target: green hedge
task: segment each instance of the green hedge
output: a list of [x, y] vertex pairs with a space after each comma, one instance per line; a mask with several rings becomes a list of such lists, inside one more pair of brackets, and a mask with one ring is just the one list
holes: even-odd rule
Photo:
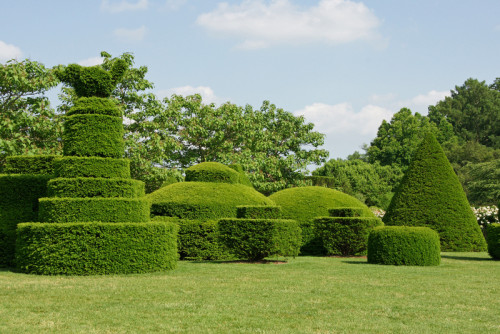
[[143, 182], [137, 180], [121, 178], [85, 178], [80, 177], [76, 178], [58, 178], [50, 180], [48, 184], [48, 197], [122, 197], [131, 198], [140, 197], [145, 195], [145, 186]]
[[256, 219], [262, 218], [263, 219], [277, 219], [281, 218], [281, 208], [277, 206], [254, 206], [249, 205], [245, 206], [237, 206], [237, 218]]
[[212, 219], [236, 217], [237, 206], [244, 205], [275, 205], [272, 201], [252, 188], [239, 184], [216, 183], [204, 182], [179, 182], [164, 187], [146, 196], [152, 201], [151, 212], [154, 215], [178, 217], [188, 219], [213, 220]]
[[314, 230], [317, 236], [321, 241], [327, 255], [339, 255], [344, 256], [365, 255], [367, 248], [367, 242], [370, 231], [375, 227], [384, 225], [379, 218], [365, 217], [319, 217], [314, 220]]
[[496, 259], [500, 259], [500, 224], [498, 223], [492, 223], [494, 224], [489, 224], [487, 227], [487, 238], [488, 252], [492, 258]]
[[0, 267], [12, 266], [13, 264], [16, 238], [15, 233], [18, 223], [38, 220], [38, 198], [47, 196], [47, 183], [51, 177], [47, 175], [18, 175], [0, 175]]
[[57, 177], [71, 178], [80, 177], [92, 177], [115, 178], [130, 178], [130, 161], [126, 159], [103, 158], [99, 157], [71, 157], [61, 157], [54, 160], [54, 172]]
[[73, 107], [67, 112], [66, 111], [66, 116], [69, 116], [77, 114], [96, 114], [112, 116], [119, 117], [123, 117], [123, 112], [114, 100], [108, 98], [104, 98], [98, 97], [92, 96], [94, 97], [81, 97], [77, 99]]
[[219, 236], [220, 242], [228, 248], [233, 254], [239, 258], [255, 261], [260, 260], [270, 256], [298, 256], [301, 243], [301, 231], [297, 222], [293, 220], [265, 219], [234, 219], [221, 219], [218, 224], [219, 228]]
[[49, 175], [54, 173], [53, 160], [59, 156], [53, 155], [35, 155], [33, 156], [19, 155], [17, 156], [7, 156], [4, 171], [4, 173], [9, 174], [45, 174]]
[[146, 222], [150, 220], [150, 202], [145, 198], [101, 198], [97, 197], [91, 198], [62, 198], [55, 197], [51, 198], [40, 198], [39, 203], [39, 218], [40, 222], [57, 223], [95, 221], [108, 222]]
[[177, 232], [178, 228], [175, 224], [160, 222], [136, 223], [111, 223], [87, 222], [85, 223], [26, 223], [20, 224], [17, 232], [16, 255], [16, 263], [20, 271], [31, 274], [54, 275], [83, 275], [140, 273], [174, 269], [177, 264]]
[[240, 174], [236, 171], [229, 167], [217, 162], [204, 162], [186, 169], [185, 174], [185, 182], [191, 182], [193, 181], [198, 182], [215, 182], [236, 184], [240, 183]]
[[121, 117], [116, 117], [104, 115], [87, 114], [85, 115], [75, 115], [66, 117], [64, 122], [63, 145], [63, 152], [65, 156], [93, 156], [117, 158], [121, 158], [124, 153], [124, 131]]
[[361, 217], [365, 215], [365, 211], [364, 208], [356, 207], [341, 207], [337, 208], [332, 208], [328, 210], [330, 218], [331, 217]]
[[210, 220], [208, 221], [190, 220], [171, 217], [164, 217], [158, 216], [153, 218], [153, 221], [164, 221], [176, 223], [179, 227], [178, 240], [177, 240], [179, 256], [181, 260], [224, 260], [231, 259], [232, 256], [226, 248], [219, 243], [218, 236], [218, 228], [217, 221]]
[[434, 266], [440, 264], [440, 241], [438, 233], [430, 228], [424, 227], [388, 226], [374, 228], [370, 234], [368, 240], [368, 262], [376, 264], [399, 265]]
[[238, 172], [240, 176], [239, 181], [239, 183], [248, 186], [253, 187], [253, 185], [247, 175], [243, 168], [240, 164], [232, 164], [227, 166]]
[[277, 206], [281, 206], [283, 218], [298, 220], [303, 233], [302, 240], [301, 254], [308, 255], [318, 255], [324, 252], [321, 242], [315, 235], [313, 224], [313, 219], [317, 217], [324, 217], [329, 215], [328, 209], [339, 207], [358, 207], [363, 209], [363, 215], [367, 217], [375, 217], [369, 208], [364, 204], [355, 198], [351, 196], [335, 190], [323, 187], [314, 186], [291, 188], [279, 191], [268, 197], [273, 200]]

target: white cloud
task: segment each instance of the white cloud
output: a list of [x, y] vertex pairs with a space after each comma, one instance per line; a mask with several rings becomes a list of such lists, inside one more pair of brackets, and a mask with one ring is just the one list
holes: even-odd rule
[[143, 40], [148, 29], [144, 26], [139, 27], [141, 28], [133, 29], [129, 29], [123, 28], [115, 29], [113, 32], [114, 36], [118, 38], [120, 40], [128, 42], [139, 42]]
[[79, 61], [78, 64], [84, 66], [93, 66], [102, 64], [104, 59], [101, 57], [92, 57], [90, 58], [89, 58]]
[[202, 98], [204, 104], [208, 104], [212, 103], [219, 104], [226, 102], [228, 100], [216, 96], [214, 92], [210, 87], [204, 86], [192, 87], [194, 86], [185, 86], [168, 89], [158, 91], [157, 93], [159, 97], [163, 98], [165, 97], [169, 97], [174, 94], [176, 95], [187, 96], [196, 94], [200, 94]]
[[117, 1], [102, 0], [101, 5], [101, 10], [107, 12], [113, 13], [117, 13], [125, 11], [129, 11], [144, 10], [148, 8], [148, 0], [139, 0], [136, 2], [129, 2], [125, 0]]
[[8, 44], [0, 40], [0, 62], [6, 61], [12, 59], [16, 59], [22, 57], [22, 52], [20, 48], [14, 45], [10, 44]]
[[175, 11], [176, 10], [177, 10], [184, 5], [187, 1], [188, 0], [167, 0], [166, 3], [166, 5], [167, 9]]
[[407, 99], [403, 99], [399, 98], [396, 94], [389, 93], [380, 95], [374, 94], [369, 99], [371, 103], [378, 105], [390, 110], [398, 111], [402, 108], [409, 108], [413, 113], [417, 112], [425, 116], [428, 112], [428, 106], [433, 105], [442, 100], [447, 96], [451, 96], [449, 91], [440, 91], [432, 90], [424, 94], [420, 94], [416, 96]]
[[443, 100], [446, 97], [451, 95], [450, 91], [441, 91], [431, 90], [431, 91], [425, 94], [420, 94], [410, 100], [411, 104], [414, 105], [421, 107], [423, 106], [427, 108], [430, 105], [434, 105], [439, 101]]
[[323, 42], [333, 44], [347, 43], [358, 40], [381, 40], [380, 36], [377, 31], [380, 21], [369, 8], [362, 3], [358, 3], [350, 0], [322, 0], [314, 7], [304, 8], [294, 5], [288, 0], [272, 0], [268, 3], [261, 0], [252, 1], [246, 0], [239, 5], [230, 5], [226, 3], [220, 3], [214, 11], [200, 15], [197, 20], [198, 24], [208, 30], [218, 33], [235, 36], [243, 40], [238, 47], [250, 49], [262, 48], [277, 44], [290, 44], [294, 45], [315, 42]]

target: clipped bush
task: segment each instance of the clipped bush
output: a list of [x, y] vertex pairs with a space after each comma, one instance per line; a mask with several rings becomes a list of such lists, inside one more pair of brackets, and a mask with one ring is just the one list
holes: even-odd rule
[[435, 266], [440, 264], [440, 242], [438, 233], [430, 228], [424, 227], [389, 226], [373, 228], [368, 239], [368, 262], [375, 264], [398, 265]]
[[248, 205], [244, 206], [237, 206], [237, 218], [256, 219], [260, 218], [267, 219], [277, 219], [281, 218], [281, 208], [277, 206]]
[[238, 258], [254, 261], [258, 261], [270, 256], [298, 256], [301, 243], [301, 231], [297, 222], [293, 220], [273, 219], [247, 219], [228, 218], [219, 220], [219, 240], [224, 245]]
[[199, 182], [179, 182], [164, 187], [146, 196], [152, 201], [151, 211], [152, 215], [176, 217], [187, 219], [211, 220], [212, 219], [236, 217], [237, 211], [236, 207], [242, 205], [268, 205], [273, 206], [274, 202], [258, 192], [251, 188], [238, 184]]
[[234, 170], [238, 172], [240, 175], [239, 183], [245, 185], [252, 187], [253, 187], [253, 185], [245, 172], [243, 168], [240, 164], [230, 164], [232, 165], [227, 166]]
[[37, 221], [38, 217], [38, 198], [46, 196], [47, 190], [47, 183], [50, 179], [50, 175], [26, 175], [17, 174], [13, 175], [0, 175], [0, 267], [7, 267], [13, 265], [15, 251], [16, 229], [19, 222]]
[[93, 96], [94, 97], [81, 97], [76, 100], [73, 107], [68, 111], [66, 112], [66, 116], [69, 116], [79, 114], [96, 114], [112, 116], [118, 117], [122, 117], [123, 113], [121, 109], [114, 100], [106, 98], [97, 97]]
[[77, 115], [65, 117], [63, 139], [64, 143], [63, 148], [63, 154], [66, 156], [92, 156], [116, 158], [121, 158], [124, 153], [124, 131], [121, 117], [116, 117], [104, 115], [89, 114]]
[[212, 220], [206, 221], [192, 220], [169, 217], [158, 216], [153, 218], [153, 221], [165, 221], [175, 223], [179, 226], [178, 240], [177, 241], [179, 255], [181, 260], [226, 260], [232, 258], [232, 256], [229, 252], [218, 240], [218, 228], [217, 221]]
[[16, 262], [19, 270], [23, 273], [49, 275], [82, 275], [139, 273], [159, 271], [175, 268], [177, 263], [177, 224], [162, 222], [134, 223], [112, 223], [87, 222], [83, 223], [26, 223], [20, 224], [17, 232], [16, 255]]
[[492, 258], [496, 259], [500, 259], [500, 223], [495, 223], [487, 226], [487, 240], [488, 252]]
[[324, 250], [320, 241], [317, 237], [314, 231], [313, 222], [314, 218], [328, 216], [329, 214], [328, 210], [332, 208], [341, 207], [358, 207], [363, 209], [363, 215], [367, 217], [374, 217], [374, 215], [368, 207], [354, 197], [332, 189], [316, 186], [291, 188], [279, 191], [268, 197], [277, 205], [281, 207], [283, 218], [297, 220], [302, 230], [302, 241], [301, 254], [306, 255], [312, 255], [323, 254]]
[[20, 155], [16, 156], [6, 156], [6, 163], [3, 172], [7, 174], [43, 174], [50, 175], [54, 173], [53, 160], [59, 156], [53, 155], [35, 155], [33, 156]]
[[441, 242], [441, 250], [446, 251], [486, 251], [486, 243], [460, 183], [441, 147], [433, 135], [427, 134], [415, 153], [413, 159], [400, 184], [393, 198], [383, 219], [385, 225], [425, 226], [433, 229], [439, 233]]
[[365, 215], [365, 211], [364, 208], [356, 207], [341, 207], [337, 208], [333, 208], [329, 209], [328, 210], [330, 217], [361, 217]]
[[229, 167], [217, 162], [204, 162], [188, 168], [185, 172], [185, 182], [208, 182], [227, 183], [236, 184], [240, 183], [240, 174], [236, 171]]
[[96, 157], [82, 157], [64, 156], [66, 157], [61, 157], [54, 160], [54, 171], [56, 176], [65, 178], [88, 177], [117, 178], [130, 178], [130, 161], [127, 159], [120, 159]]
[[369, 217], [356, 217], [342, 216], [340, 217], [319, 217], [314, 220], [314, 229], [316, 236], [320, 239], [325, 250], [325, 255], [338, 255], [345, 256], [366, 255], [368, 237], [371, 231], [375, 227], [384, 225], [379, 218]]
[[99, 221], [102, 222], [146, 222], [150, 220], [150, 202], [145, 198], [102, 198], [98, 197], [88, 198], [68, 198], [53, 197], [49, 198], [39, 198], [39, 220], [42, 222], [56, 222], [60, 223], [71, 222]]
[[87, 178], [80, 177], [76, 178], [56, 178], [49, 181], [47, 193], [49, 197], [125, 197], [130, 198], [145, 196], [145, 186], [143, 182], [136, 180], [121, 178]]

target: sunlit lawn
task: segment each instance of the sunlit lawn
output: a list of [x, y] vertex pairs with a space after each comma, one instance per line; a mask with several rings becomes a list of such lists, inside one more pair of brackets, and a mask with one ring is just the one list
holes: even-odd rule
[[25, 275], [4, 270], [0, 272], [0, 333], [164, 333], [173, 332], [196, 333], [500, 333], [500, 261], [492, 261], [486, 253], [444, 253], [440, 267], [402, 267], [371, 265], [362, 258], [338, 258], [300, 257], [283, 264], [216, 263], [206, 262], [181, 262], [175, 271], [141, 275], [75, 277], [53, 277]]

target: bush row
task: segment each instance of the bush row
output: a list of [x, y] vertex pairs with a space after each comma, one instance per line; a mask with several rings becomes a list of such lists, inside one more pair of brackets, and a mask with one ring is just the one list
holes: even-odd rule
[[177, 232], [178, 228], [175, 224], [162, 222], [136, 223], [110, 223], [89, 222], [85, 223], [27, 223], [19, 224], [17, 235], [16, 254], [16, 262], [19, 270], [25, 273], [49, 275], [82, 275], [136, 273], [151, 272], [176, 268], [177, 261]]
[[247, 206], [236, 206], [237, 212], [237, 218], [255, 219], [259, 218], [268, 219], [277, 219], [281, 218], [281, 208], [277, 206], [262, 206], [264, 205], [256, 206], [252, 206], [247, 205]]
[[119, 106], [118, 106], [114, 100], [106, 98], [97, 97], [93, 96], [94, 97], [81, 97], [76, 100], [74, 106], [70, 110], [66, 112], [66, 116], [69, 116], [79, 114], [96, 114], [112, 116], [117, 117], [122, 117], [123, 113]]
[[4, 169], [4, 173], [9, 174], [45, 174], [49, 175], [54, 173], [54, 169], [53, 165], [54, 159], [58, 157], [54, 155], [45, 155], [25, 156], [19, 155], [21, 156], [6, 156], [6, 163]]
[[500, 223], [494, 223], [487, 226], [487, 238], [488, 252], [491, 256], [493, 258], [499, 260], [500, 258]]
[[145, 195], [145, 187], [143, 182], [137, 180], [121, 178], [98, 178], [79, 177], [75, 178], [58, 178], [50, 180], [48, 184], [48, 197], [121, 197], [131, 198], [140, 197]]
[[50, 198], [39, 198], [39, 221], [53, 223], [58, 222], [62, 223], [73, 222], [97, 221], [104, 222], [146, 222], [150, 220], [150, 202], [145, 198], [102, 198], [98, 197], [90, 198], [63, 198], [54, 197]]
[[65, 157], [61, 157], [54, 160], [54, 174], [58, 177], [70, 178], [81, 177], [91, 177], [114, 178], [130, 178], [130, 161], [127, 159], [120, 159], [96, 157], [75, 157], [67, 156]]

